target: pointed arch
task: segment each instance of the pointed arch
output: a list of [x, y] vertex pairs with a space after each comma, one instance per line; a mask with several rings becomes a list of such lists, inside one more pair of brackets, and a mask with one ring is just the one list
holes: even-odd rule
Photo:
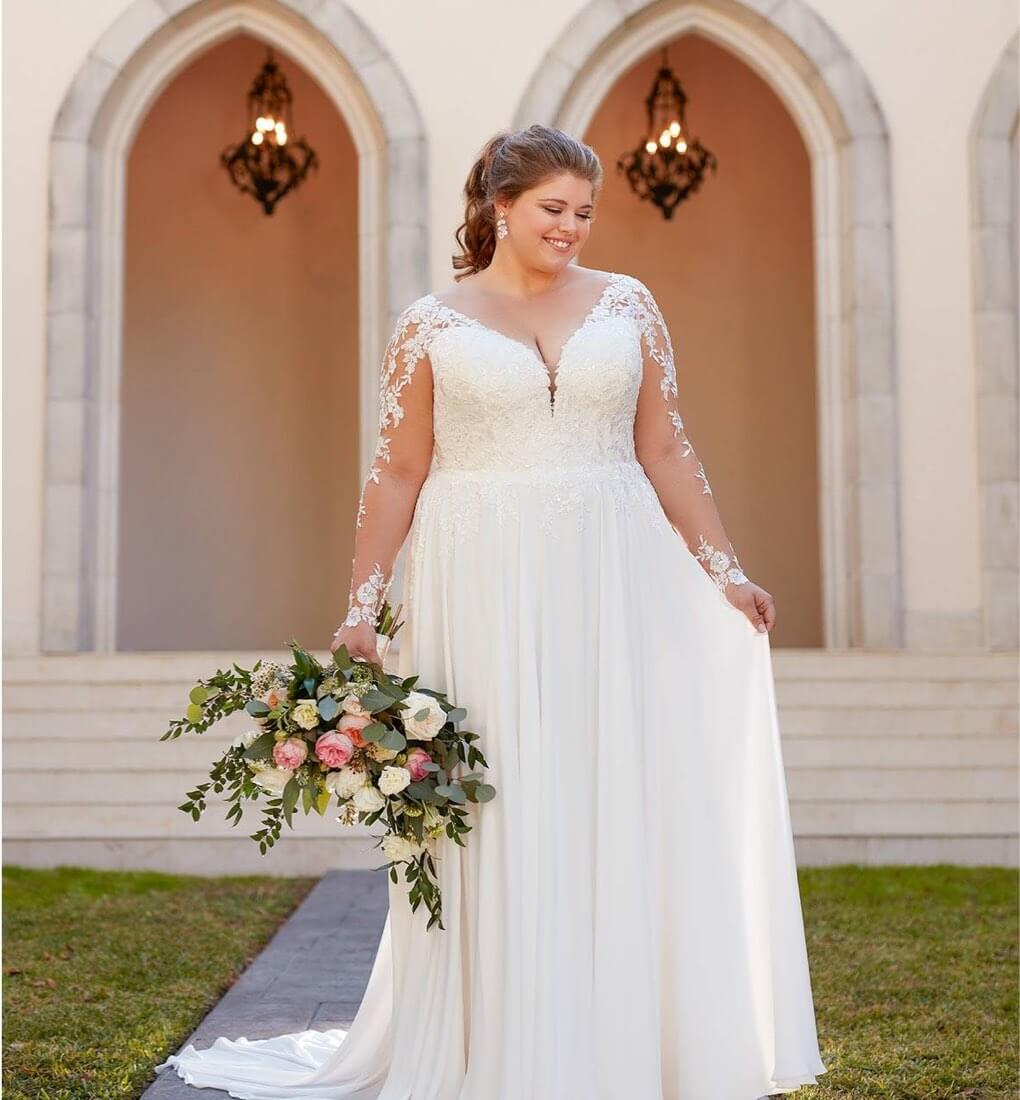
[[991, 649], [1016, 649], [1019, 644], [1018, 621], [1020, 492], [1018, 438], [1018, 282], [1018, 122], [1020, 115], [1020, 65], [1018, 61], [1019, 35], [1014, 35], [1001, 55], [978, 106], [970, 134], [974, 336], [975, 345], [983, 621], [983, 641]]
[[377, 366], [386, 333], [405, 304], [428, 289], [426, 226], [417, 216], [427, 184], [425, 132], [420, 111], [401, 72], [381, 43], [343, 0], [226, 0], [135, 0], [95, 44], [68, 88], [51, 135], [47, 332], [47, 380], [44, 536], [42, 571], [42, 650], [47, 652], [108, 651], [114, 647], [118, 494], [118, 439], [125, 165], [132, 138], [158, 94], [193, 57], [218, 42], [243, 30], [297, 59], [332, 100], [348, 126], [358, 152], [360, 220], [359, 288], [362, 469], [367, 471], [376, 423]]
[[868, 78], [846, 45], [804, 0], [592, 0], [569, 24], [539, 64], [518, 109], [515, 126], [541, 122], [583, 135], [607, 89], [639, 59], [682, 34], [700, 34], [734, 53], [758, 73], [783, 101], [803, 136], [812, 164], [817, 315], [815, 344], [818, 367], [820, 504], [825, 641], [828, 647], [896, 648], [905, 644], [898, 466], [898, 405], [895, 367], [892, 202], [888, 128]]

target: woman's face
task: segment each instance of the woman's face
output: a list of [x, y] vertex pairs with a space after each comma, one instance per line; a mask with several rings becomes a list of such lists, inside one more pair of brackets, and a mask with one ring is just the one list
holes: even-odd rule
[[592, 183], [565, 172], [551, 177], [536, 187], [524, 192], [510, 204], [496, 200], [495, 207], [497, 214], [503, 211], [509, 233], [501, 242], [497, 236], [497, 247], [513, 249], [518, 260], [527, 266], [551, 272], [559, 270], [577, 256], [589, 236], [594, 212]]

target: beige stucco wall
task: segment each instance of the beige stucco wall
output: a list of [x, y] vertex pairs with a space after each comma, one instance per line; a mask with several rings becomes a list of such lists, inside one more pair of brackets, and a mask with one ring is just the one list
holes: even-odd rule
[[[1017, 20], [1012, 0], [979, 0], [963, 6], [950, 0], [865, 0], [814, 0], [815, 7], [843, 39], [871, 80], [891, 131], [898, 377], [901, 402], [902, 541], [908, 613], [976, 613], [980, 596], [967, 149], [967, 134], [978, 100]], [[4, 322], [4, 644], [8, 653], [31, 653], [38, 648], [39, 626], [45, 360], [47, 178], [49, 137], [55, 113], [86, 52], [128, 4], [123, 0], [96, 0], [85, 6], [49, 0], [13, 0], [4, 7]], [[580, 4], [563, 1], [519, 4], [509, 19], [504, 7], [450, 2], [414, 9], [359, 0], [352, 4], [405, 73], [429, 132], [430, 193], [420, 196], [432, 231], [432, 282], [446, 281], [454, 227], [459, 223], [463, 176], [478, 146], [495, 128], [509, 123], [528, 78]]]

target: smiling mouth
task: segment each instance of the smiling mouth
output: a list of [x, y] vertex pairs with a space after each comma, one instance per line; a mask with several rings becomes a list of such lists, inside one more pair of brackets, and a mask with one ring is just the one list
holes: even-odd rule
[[571, 242], [564, 242], [557, 239], [542, 238], [556, 250], [562, 252], [569, 251], [572, 246]]

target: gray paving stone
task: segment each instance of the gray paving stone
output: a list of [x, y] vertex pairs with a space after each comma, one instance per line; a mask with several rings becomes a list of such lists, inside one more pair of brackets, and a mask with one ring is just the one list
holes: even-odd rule
[[[348, 1028], [355, 1015], [369, 977], [388, 908], [388, 878], [383, 872], [371, 870], [336, 870], [326, 874], [200, 1024], [173, 1052], [178, 1052], [192, 1042], [201, 1049], [220, 1037], [257, 1039], [313, 1027], [317, 1029]], [[230, 1100], [226, 1091], [189, 1087], [171, 1068], [161, 1073], [143, 1094], [141, 1100]]]

